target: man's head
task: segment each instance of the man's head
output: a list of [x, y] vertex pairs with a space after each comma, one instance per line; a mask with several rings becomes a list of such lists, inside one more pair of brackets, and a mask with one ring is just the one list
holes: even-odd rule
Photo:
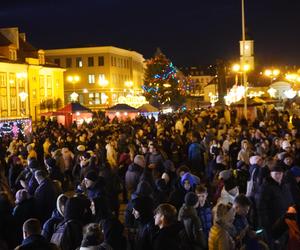
[[198, 185], [195, 190], [196, 195], [198, 196], [199, 206], [202, 207], [204, 206], [208, 195], [207, 188], [205, 186], [199, 185]]
[[23, 227], [23, 238], [25, 239], [32, 235], [39, 235], [41, 232], [41, 226], [39, 220], [34, 218], [31, 218], [24, 222]]
[[177, 221], [177, 211], [175, 207], [169, 204], [165, 203], [164, 203], [162, 204], [161, 204], [156, 208], [155, 213], [154, 220], [155, 218], [155, 225], [159, 227], [160, 229], [166, 227], [167, 227], [173, 224]]
[[93, 186], [96, 182], [98, 178], [98, 174], [94, 171], [89, 171], [86, 175], [84, 179], [84, 181], [86, 188], [89, 188]]
[[235, 198], [233, 206], [234, 206], [236, 213], [237, 214], [242, 216], [246, 216], [248, 214], [251, 204], [250, 200], [243, 194], [240, 194]]
[[284, 171], [282, 167], [277, 165], [278, 166], [274, 166], [271, 170], [270, 175], [274, 181], [275, 180], [277, 183], [281, 184], [282, 179], [283, 177], [283, 173]]

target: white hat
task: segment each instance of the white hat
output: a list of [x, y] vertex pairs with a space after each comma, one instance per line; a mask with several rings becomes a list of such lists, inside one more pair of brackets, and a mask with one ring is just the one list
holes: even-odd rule
[[284, 140], [281, 145], [282, 149], [285, 150], [289, 147], [291, 147], [291, 145], [289, 141], [285, 140]]

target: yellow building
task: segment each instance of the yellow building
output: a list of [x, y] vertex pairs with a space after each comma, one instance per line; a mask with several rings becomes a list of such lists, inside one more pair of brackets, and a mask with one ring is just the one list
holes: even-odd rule
[[0, 30], [0, 119], [10, 119], [30, 117], [34, 120], [40, 119], [40, 114], [63, 106], [64, 102], [64, 92], [63, 75], [64, 69], [45, 62], [45, 58], [44, 51], [36, 49], [26, 41], [26, 37], [24, 33], [19, 33], [18, 28], [5, 28]]
[[144, 67], [144, 59], [142, 55], [136, 52], [110, 46], [105, 46], [101, 47], [68, 48], [62, 49], [45, 50], [46, 59], [58, 65], [67, 69], [64, 74], [65, 80], [65, 101], [69, 102], [77, 100], [82, 104], [94, 110], [106, 108], [115, 104], [119, 103], [121, 99], [127, 96], [135, 96], [141, 94], [143, 81]]

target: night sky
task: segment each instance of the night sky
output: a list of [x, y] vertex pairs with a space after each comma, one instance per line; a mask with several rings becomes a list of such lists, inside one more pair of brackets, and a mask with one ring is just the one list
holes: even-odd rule
[[[37, 48], [54, 48], [73, 47], [85, 45], [111, 45], [140, 52], [147, 58], [151, 57], [158, 46], [177, 66], [200, 65], [214, 63], [219, 58], [230, 60], [238, 59], [239, 47], [238, 41], [241, 37], [241, 13], [239, 0], [132, 0], [57, 0], [9, 0], [0, 2], [0, 27], [19, 27], [21, 32], [26, 32], [28, 40]], [[255, 40], [255, 55], [257, 63], [263, 65], [300, 65], [300, 1], [284, 0], [246, 0], [246, 23], [249, 36]]]

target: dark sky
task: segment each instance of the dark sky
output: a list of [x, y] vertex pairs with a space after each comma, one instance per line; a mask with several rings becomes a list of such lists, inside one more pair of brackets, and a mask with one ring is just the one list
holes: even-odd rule
[[[238, 58], [239, 48], [238, 42], [241, 37], [241, 23], [240, 0], [102, 0], [8, 0], [0, 4], [0, 27], [7, 27], [18, 26], [22, 32], [26, 32], [28, 40], [35, 46], [39, 48], [55, 48], [76, 46], [85, 44], [112, 45], [134, 50], [143, 54], [145, 58], [151, 57], [158, 46], [177, 66], [209, 64], [215, 62], [217, 58], [230, 59]], [[258, 64], [265, 65], [300, 65], [300, 1], [294, 0], [246, 0], [246, 20], [248, 33], [255, 41], [255, 54]]]

